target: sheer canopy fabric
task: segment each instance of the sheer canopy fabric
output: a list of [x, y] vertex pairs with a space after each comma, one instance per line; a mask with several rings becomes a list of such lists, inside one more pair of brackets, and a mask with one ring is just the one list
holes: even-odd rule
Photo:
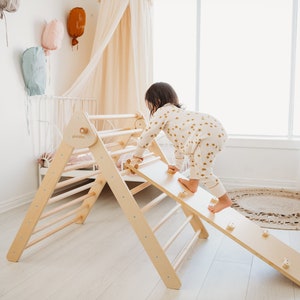
[[152, 9], [150, 0], [101, 0], [99, 7], [97, 26], [89, 63], [82, 72], [64, 96], [97, 98], [97, 111], [92, 113], [104, 114], [141, 112], [144, 114], [147, 112], [144, 101], [144, 95], [146, 90], [152, 82]]

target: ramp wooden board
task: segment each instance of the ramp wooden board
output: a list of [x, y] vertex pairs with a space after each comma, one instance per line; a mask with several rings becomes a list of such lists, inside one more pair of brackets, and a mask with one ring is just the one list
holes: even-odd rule
[[211, 194], [200, 188], [195, 194], [185, 191], [184, 187], [178, 182], [178, 178], [183, 176], [177, 173], [173, 175], [167, 174], [167, 164], [159, 160], [148, 165], [140, 166], [136, 169], [129, 165], [128, 167], [135, 171], [137, 175], [141, 176], [172, 198], [195, 213], [202, 219], [210, 224], [230, 238], [261, 259], [298, 285], [300, 285], [300, 253], [270, 234], [267, 230], [262, 228], [232, 208], [227, 208], [216, 214], [212, 214], [207, 208], [213, 197]]

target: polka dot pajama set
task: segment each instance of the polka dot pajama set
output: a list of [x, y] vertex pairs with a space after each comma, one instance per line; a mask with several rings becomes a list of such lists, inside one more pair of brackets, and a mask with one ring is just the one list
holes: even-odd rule
[[215, 156], [222, 148], [227, 139], [227, 135], [221, 123], [210, 115], [197, 112], [187, 111], [170, 104], [166, 104], [158, 109], [153, 115], [148, 125], [140, 137], [138, 142], [138, 146], [135, 155], [141, 157], [150, 144], [162, 129], [173, 145], [175, 150], [176, 167], [180, 170], [183, 164], [185, 155], [189, 156], [190, 179], [199, 179], [200, 183], [210, 191], [217, 199], [226, 193], [224, 186], [217, 176], [213, 172], [213, 167]]

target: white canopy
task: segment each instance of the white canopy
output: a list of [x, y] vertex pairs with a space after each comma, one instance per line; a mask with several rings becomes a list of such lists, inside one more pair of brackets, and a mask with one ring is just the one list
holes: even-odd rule
[[99, 7], [97, 26], [90, 60], [88, 64], [70, 88], [65, 92], [64, 96], [97, 98], [97, 111], [92, 113], [104, 114], [121, 113], [145, 112], [144, 95], [146, 90], [152, 82], [152, 21], [151, 0], [101, 0]]

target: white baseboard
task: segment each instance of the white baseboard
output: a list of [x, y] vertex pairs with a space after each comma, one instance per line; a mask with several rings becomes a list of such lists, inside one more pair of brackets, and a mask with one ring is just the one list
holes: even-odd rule
[[18, 197], [1, 202], [0, 203], [0, 213], [3, 213], [10, 210], [23, 205], [31, 202], [35, 194], [35, 192], [32, 192]]
[[[227, 190], [235, 188], [246, 187], [261, 187], [273, 188], [292, 189], [296, 189], [300, 190], [300, 183], [296, 181], [283, 181], [251, 178], [235, 178], [223, 177], [225, 178], [220, 178]], [[0, 213], [2, 213], [31, 202], [35, 196], [35, 192], [32, 192], [0, 203]]]
[[267, 179], [245, 178], [221, 178], [222, 182], [224, 185], [228, 190], [234, 188], [247, 187], [272, 188], [293, 189], [300, 189], [299, 183], [296, 181], [288, 181], [277, 180]]

